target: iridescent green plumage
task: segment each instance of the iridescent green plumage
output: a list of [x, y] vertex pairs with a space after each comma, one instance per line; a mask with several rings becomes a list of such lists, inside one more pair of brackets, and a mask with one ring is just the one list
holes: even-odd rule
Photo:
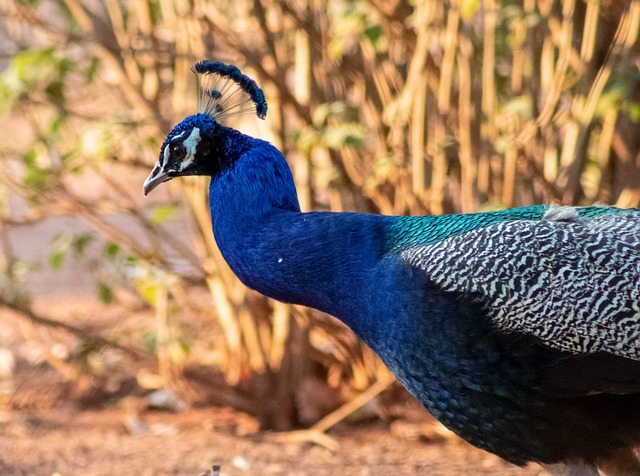
[[[545, 205], [536, 205], [511, 209], [463, 215], [435, 216], [424, 217], [420, 216], [406, 216], [400, 217], [392, 224], [389, 236], [389, 246], [391, 251], [401, 251], [410, 247], [424, 245], [445, 239], [451, 235], [464, 233], [480, 227], [484, 227], [505, 221], [520, 220], [540, 220], [552, 208], [558, 208]], [[587, 207], [566, 207], [572, 209], [581, 217], [593, 217], [602, 215], [633, 212], [633, 209], [623, 209], [606, 206], [591, 206]]]

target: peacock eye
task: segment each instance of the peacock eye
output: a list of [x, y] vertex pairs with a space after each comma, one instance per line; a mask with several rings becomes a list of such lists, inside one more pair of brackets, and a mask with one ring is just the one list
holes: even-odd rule
[[185, 158], [187, 152], [185, 147], [181, 142], [177, 142], [170, 145], [170, 155], [172, 159], [176, 159], [181, 160]]

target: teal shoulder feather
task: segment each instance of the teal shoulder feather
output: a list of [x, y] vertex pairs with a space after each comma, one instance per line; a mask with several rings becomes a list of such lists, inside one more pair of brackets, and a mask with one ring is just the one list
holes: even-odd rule
[[462, 234], [499, 223], [510, 221], [531, 220], [536, 221], [541, 219], [550, 213], [556, 216], [552, 219], [560, 221], [573, 217], [588, 218], [611, 214], [626, 213], [638, 210], [595, 205], [586, 207], [566, 207], [542, 205], [536, 205], [503, 210], [480, 213], [437, 216], [410, 216], [396, 217], [388, 232], [387, 239], [387, 245], [390, 252], [400, 252], [409, 248], [426, 245], [440, 241], [452, 236]]

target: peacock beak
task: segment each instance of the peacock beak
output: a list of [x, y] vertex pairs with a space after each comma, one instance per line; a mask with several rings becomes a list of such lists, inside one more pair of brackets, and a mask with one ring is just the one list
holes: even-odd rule
[[158, 162], [154, 167], [152, 171], [144, 183], [143, 188], [144, 195], [147, 195], [160, 184], [166, 182], [172, 178], [168, 173], [164, 171], [161, 165]]

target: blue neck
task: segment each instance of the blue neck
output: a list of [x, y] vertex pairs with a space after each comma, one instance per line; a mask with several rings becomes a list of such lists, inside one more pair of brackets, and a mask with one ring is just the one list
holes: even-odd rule
[[210, 187], [210, 199], [214, 236], [225, 259], [236, 275], [248, 286], [268, 296], [286, 302], [309, 306], [336, 316], [360, 334], [366, 326], [359, 320], [365, 311], [361, 304], [369, 292], [371, 276], [385, 251], [384, 235], [390, 218], [374, 215], [347, 213], [301, 213], [291, 172], [283, 156], [273, 146], [257, 140], [255, 146], [251, 148], [228, 169], [213, 177]]

